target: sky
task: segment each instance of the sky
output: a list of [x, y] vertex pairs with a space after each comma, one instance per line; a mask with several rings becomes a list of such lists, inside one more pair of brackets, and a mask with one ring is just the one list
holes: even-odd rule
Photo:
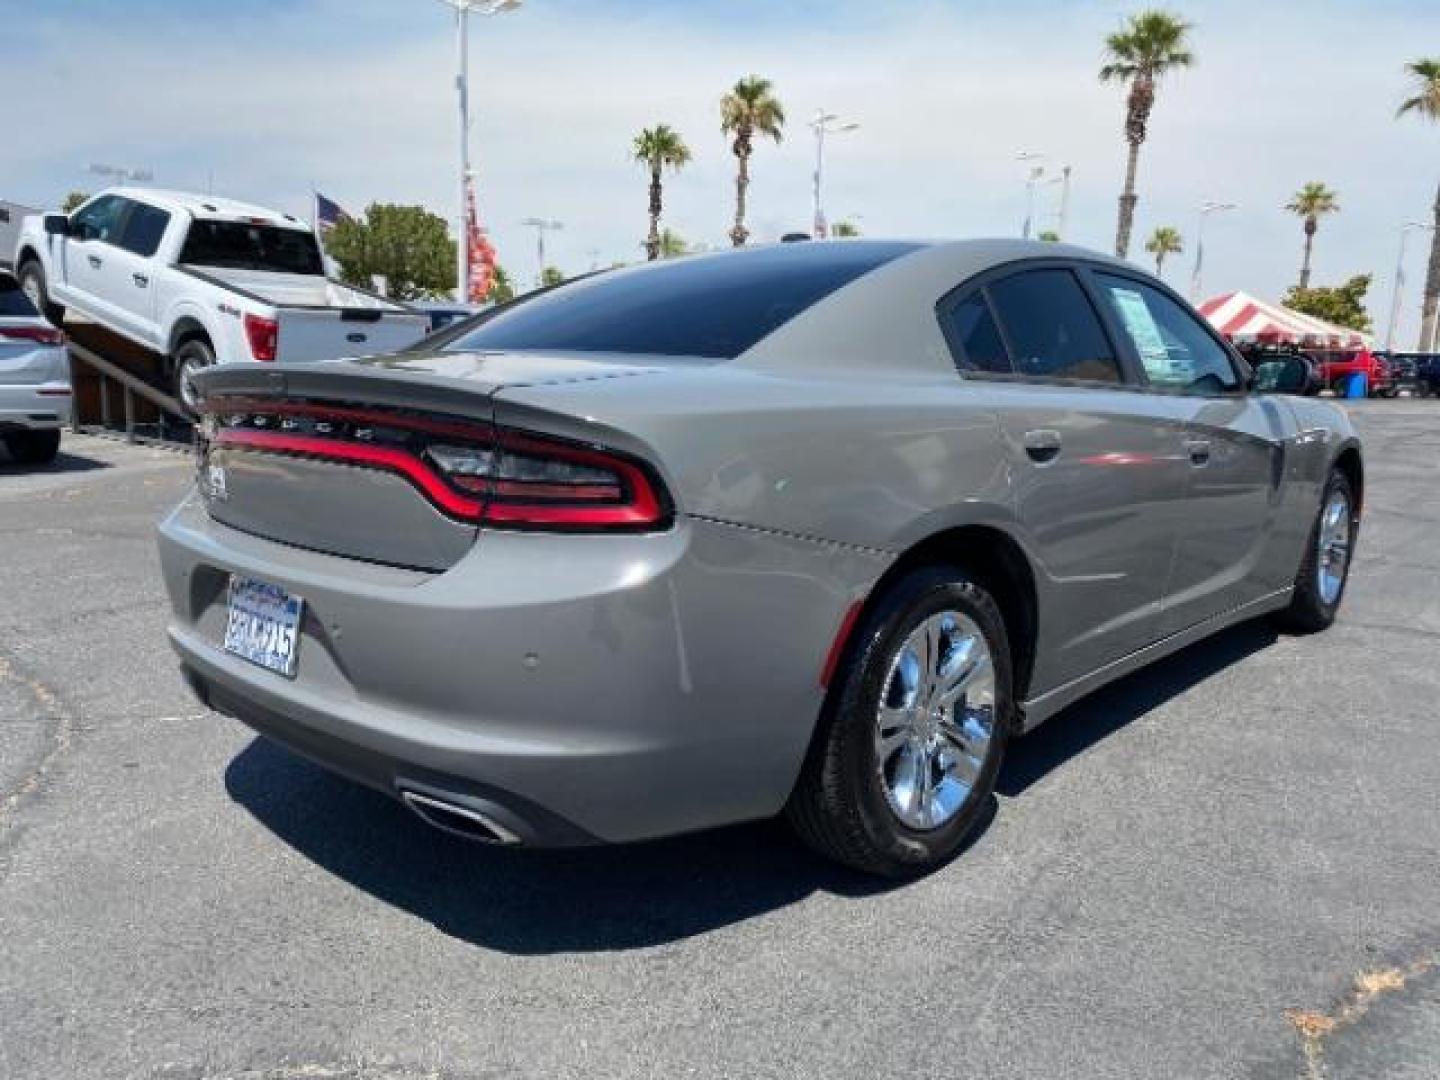
[[[1069, 164], [1073, 179], [1067, 240], [1110, 251], [1124, 162], [1122, 89], [1097, 82], [1104, 39], [1139, 3], [1010, 0], [528, 0], [517, 14], [471, 20], [472, 146], [481, 210], [505, 265], [523, 282], [537, 275], [534, 234], [520, 223], [535, 215], [565, 223], [549, 240], [547, 260], [570, 272], [642, 257], [648, 177], [628, 156], [636, 132], [661, 121], [680, 130], [695, 161], [665, 184], [665, 223], [693, 243], [723, 245], [733, 206], [734, 160], [718, 128], [718, 99], [737, 78], [754, 72], [772, 79], [789, 117], [783, 144], [759, 146], [752, 162], [751, 227], [757, 240], [809, 227], [814, 141], [806, 122], [819, 107], [862, 125], [826, 142], [825, 205], [830, 219], [852, 218], [867, 236], [936, 237], [1018, 235], [1025, 213], [1025, 170], [1016, 153], [1038, 150], [1050, 176]], [[102, 183], [85, 169], [96, 161], [152, 170], [157, 185], [238, 197], [308, 217], [312, 188], [356, 213], [372, 202], [418, 203], [453, 218], [458, 174], [453, 15], [437, 0], [2, 0], [0, 55], [11, 97], [10, 135], [0, 142], [0, 198], [43, 207]], [[1401, 221], [1428, 217], [1440, 178], [1440, 127], [1395, 119], [1409, 59], [1440, 55], [1440, 5], [1431, 0], [1171, 1], [1168, 6], [1192, 22], [1197, 65], [1162, 83], [1140, 165], [1135, 257], [1156, 225], [1177, 226], [1187, 247], [1165, 270], [1172, 284], [1188, 292], [1199, 203], [1208, 198], [1240, 204], [1206, 224], [1204, 294], [1239, 288], [1276, 300], [1299, 274], [1301, 223], [1281, 208], [1305, 181], [1321, 180], [1339, 192], [1342, 213], [1323, 222], [1315, 245], [1315, 284], [1335, 284], [1356, 273], [1374, 273], [1369, 307], [1382, 336], [1388, 321]], [[1428, 237], [1411, 234], [1399, 344], [1413, 340]], [[1038, 189], [1038, 227], [1055, 227], [1060, 187]]]

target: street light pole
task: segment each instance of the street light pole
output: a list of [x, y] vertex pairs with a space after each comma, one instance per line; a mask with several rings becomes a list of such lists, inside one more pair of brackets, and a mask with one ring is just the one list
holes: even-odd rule
[[458, 190], [457, 247], [457, 301], [468, 302], [469, 292], [468, 211], [471, 170], [469, 158], [468, 29], [468, 16], [472, 13], [488, 16], [518, 10], [523, 0], [439, 0], [456, 12], [456, 55], [457, 69], [455, 81], [458, 103], [460, 169]]
[[564, 228], [563, 222], [557, 220], [532, 217], [523, 220], [521, 224], [537, 229], [537, 255], [539, 266], [537, 274], [537, 285], [543, 285], [546, 265], [546, 233], [550, 231], [558, 231]]
[[1068, 226], [1072, 167], [1068, 164], [1062, 167], [1062, 186], [1057, 233], [1062, 242], [1065, 238]]
[[[1044, 174], [1044, 166], [1036, 164], [1031, 166], [1027, 172], [1026, 185], [1026, 212], [1022, 228], [1022, 238], [1029, 239], [1031, 235], [1034, 210], [1034, 194], [1036, 184]], [[1037, 162], [1045, 157], [1044, 152], [1032, 151], [1021, 151], [1016, 153], [1015, 159], [1023, 163], [1028, 162]]]
[[1415, 221], [1410, 221], [1402, 224], [1399, 230], [1399, 247], [1392, 291], [1392, 301], [1385, 342], [1386, 352], [1392, 351], [1401, 306], [1404, 281], [1404, 262], [1407, 238], [1409, 233], [1416, 230], [1432, 230], [1434, 226]]
[[813, 176], [813, 235], [815, 239], [825, 239], [828, 233], [828, 225], [822, 208], [823, 159], [825, 135], [829, 133], [847, 133], [858, 129], [860, 125], [855, 122], [842, 122], [836, 114], [826, 112], [822, 108], [817, 110], [815, 116], [809, 123], [815, 133], [816, 143], [816, 158]]
[[1205, 221], [1209, 214], [1237, 209], [1239, 204], [1206, 200], [1201, 205], [1199, 210], [1196, 240], [1196, 251], [1191, 283], [1191, 303], [1199, 303], [1201, 298], [1203, 261], [1203, 238]]

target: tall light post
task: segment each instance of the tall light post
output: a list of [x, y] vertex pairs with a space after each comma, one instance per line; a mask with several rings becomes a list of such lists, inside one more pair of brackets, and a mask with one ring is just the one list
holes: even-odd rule
[[87, 166], [87, 172], [111, 179], [118, 183], [147, 183], [154, 179], [153, 173], [147, 169], [134, 169], [111, 164], [93, 163]]
[[1067, 233], [1068, 225], [1072, 170], [1071, 166], [1067, 164], [1062, 167], [1061, 182], [1062, 186], [1058, 222], [1057, 234], [1063, 242]]
[[1043, 152], [1021, 150], [1014, 155], [1018, 162], [1030, 164], [1026, 176], [1026, 212], [1022, 228], [1022, 238], [1029, 239], [1031, 235], [1034, 212], [1035, 187], [1044, 175], [1044, 166], [1037, 163], [1046, 157]]
[[523, 0], [439, 0], [456, 12], [457, 70], [455, 81], [458, 99], [460, 164], [458, 190], [459, 194], [457, 226], [457, 300], [467, 302], [469, 294], [468, 222], [469, 182], [472, 175], [469, 158], [468, 33], [468, 17], [471, 13], [486, 16], [516, 11]]
[[552, 231], [558, 231], [564, 228], [563, 222], [557, 220], [534, 217], [523, 219], [522, 224], [536, 229], [537, 235], [537, 255], [539, 266], [537, 273], [537, 285], [543, 285], [546, 265], [546, 233]]
[[847, 133], [858, 129], [860, 125], [856, 122], [843, 122], [837, 114], [829, 113], [819, 108], [809, 124], [815, 134], [816, 144], [816, 159], [813, 177], [813, 234], [816, 239], [824, 239], [829, 231], [822, 207], [822, 189], [824, 142], [827, 134]]
[[1191, 282], [1191, 302], [1198, 303], [1201, 298], [1203, 263], [1203, 237], [1206, 218], [1212, 213], [1235, 210], [1239, 207], [1237, 203], [1207, 200], [1202, 202], [1199, 209], [1196, 239], [1195, 259]]
[[[1401, 225], [1399, 231], [1399, 247], [1392, 291], [1392, 301], [1385, 342], [1385, 346], [1387, 353], [1392, 349], [1400, 311], [1404, 281], [1404, 263], [1407, 237], [1410, 232], [1420, 230], [1433, 230], [1434, 226], [1416, 221], [1408, 221]], [[1421, 349], [1426, 346], [1422, 342]]]

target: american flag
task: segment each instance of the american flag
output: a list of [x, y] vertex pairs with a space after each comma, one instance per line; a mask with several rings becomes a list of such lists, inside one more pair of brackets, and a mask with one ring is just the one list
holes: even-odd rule
[[314, 222], [316, 230], [322, 234], [326, 233], [342, 221], [350, 220], [351, 216], [337, 203], [315, 191], [314, 196]]

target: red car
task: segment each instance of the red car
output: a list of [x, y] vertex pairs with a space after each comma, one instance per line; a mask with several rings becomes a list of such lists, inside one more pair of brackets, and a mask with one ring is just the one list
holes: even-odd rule
[[1395, 395], [1395, 384], [1389, 364], [1383, 359], [1364, 348], [1356, 349], [1313, 352], [1312, 356], [1316, 363], [1322, 387], [1331, 389], [1343, 397], [1345, 393], [1350, 375], [1363, 374], [1366, 378], [1368, 395], [1388, 397]]

